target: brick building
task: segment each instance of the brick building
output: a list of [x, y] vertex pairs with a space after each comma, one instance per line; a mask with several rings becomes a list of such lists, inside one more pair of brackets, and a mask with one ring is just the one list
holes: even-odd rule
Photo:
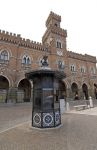
[[49, 68], [56, 70], [64, 71], [66, 74], [66, 78], [60, 83], [60, 87], [65, 93], [68, 98], [73, 97], [71, 98], [75, 98], [75, 94], [79, 94], [78, 95], [80, 99], [86, 98], [87, 100], [90, 95], [95, 98], [96, 85], [97, 81], [96, 59], [96, 57], [85, 54], [85, 55], [80, 54], [72, 52], [73, 51], [68, 51], [66, 45], [67, 31], [61, 28], [60, 24], [61, 22], [61, 16], [58, 15], [52, 12], [51, 11], [46, 21], [46, 31], [43, 36], [42, 39], [42, 43], [35, 42], [28, 39], [25, 39], [20, 36], [22, 35], [18, 35], [0, 30], [0, 102], [18, 102], [31, 101], [31, 91], [33, 87], [33, 83], [25, 78], [25, 73], [29, 71], [34, 70], [41, 69], [41, 65], [43, 56], [46, 55], [48, 56], [48, 60]]

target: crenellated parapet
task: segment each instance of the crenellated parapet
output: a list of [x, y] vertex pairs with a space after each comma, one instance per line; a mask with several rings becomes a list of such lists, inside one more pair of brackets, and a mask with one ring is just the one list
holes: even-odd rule
[[20, 34], [17, 34], [17, 35], [13, 33], [5, 32], [7, 31], [0, 30], [0, 41], [2, 41], [10, 43], [16, 44], [20, 46], [32, 48], [39, 50], [45, 51], [46, 50], [47, 52], [47, 48], [46, 47], [48, 46], [43, 46], [42, 43], [37, 42], [29, 40], [29, 39], [22, 38]]
[[50, 25], [50, 26], [45, 32], [42, 38], [43, 43], [47, 37], [48, 37], [50, 33], [53, 33], [61, 36], [62, 37], [66, 38], [67, 36], [67, 30], [62, 29], [62, 28]]
[[96, 57], [94, 56], [89, 55], [85, 54], [86, 60], [92, 62], [96, 63]]
[[71, 51], [67, 51], [68, 53], [68, 57], [70, 58], [77, 59], [83, 61], [81, 60], [86, 61], [87, 61], [91, 62], [96, 63], [96, 57], [85, 54], [85, 55], [77, 53]]
[[47, 27], [51, 19], [54, 19], [58, 21], [59, 22], [61, 22], [61, 16], [56, 14], [55, 13], [51, 11], [47, 19], [46, 23], [46, 27]]
[[19, 46], [27, 47], [39, 50], [45, 51], [46, 47], [47, 46], [44, 46], [40, 43], [39, 42], [31, 41], [32, 40], [22, 38], [19, 44]]
[[61, 28], [55, 26], [51, 26], [51, 32], [57, 34], [66, 38], [67, 36], [67, 30], [65, 30]]
[[13, 33], [8, 32], [3, 30], [0, 30], [0, 40], [3, 41], [10, 42], [15, 44], [19, 43], [17, 42], [20, 41], [21, 37], [20, 34], [17, 34], [17, 35]]

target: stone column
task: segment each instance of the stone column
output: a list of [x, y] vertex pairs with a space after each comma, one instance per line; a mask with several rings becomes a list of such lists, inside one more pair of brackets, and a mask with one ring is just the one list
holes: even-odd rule
[[7, 102], [10, 103], [16, 103], [17, 101], [17, 88], [15, 87], [10, 87], [8, 91]]

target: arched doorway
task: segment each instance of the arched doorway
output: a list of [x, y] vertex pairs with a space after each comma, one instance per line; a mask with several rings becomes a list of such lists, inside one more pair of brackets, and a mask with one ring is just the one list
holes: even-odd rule
[[97, 84], [95, 82], [94, 84], [94, 91], [95, 97], [97, 100]]
[[86, 84], [84, 83], [82, 86], [82, 90], [84, 94], [85, 99], [88, 100], [89, 99], [88, 92], [88, 88]]
[[[18, 93], [19, 97], [20, 95], [24, 95], [20, 97], [22, 97], [22, 102], [30, 102], [31, 94], [31, 86], [30, 82], [26, 79], [24, 79], [20, 81], [18, 87]], [[17, 101], [18, 103], [18, 100]]]
[[0, 76], [0, 102], [6, 102], [7, 104], [7, 98], [9, 86], [9, 82], [7, 78], [1, 75]]
[[74, 84], [73, 82], [71, 86], [72, 94], [73, 98], [77, 100], [79, 99], [78, 94], [78, 86], [74, 81]]
[[66, 99], [67, 95], [66, 90], [66, 86], [64, 82], [62, 81], [60, 81], [59, 84], [60, 94], [60, 98], [62, 98]]

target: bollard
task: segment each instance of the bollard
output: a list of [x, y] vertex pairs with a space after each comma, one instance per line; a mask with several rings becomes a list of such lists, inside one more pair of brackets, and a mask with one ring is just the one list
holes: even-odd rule
[[60, 99], [60, 110], [61, 114], [64, 114], [66, 110], [65, 109], [65, 100], [64, 99]]
[[91, 95], [89, 98], [90, 106], [90, 108], [93, 108], [93, 101]]
[[66, 110], [69, 111], [70, 111], [70, 109], [69, 102], [66, 102]]

